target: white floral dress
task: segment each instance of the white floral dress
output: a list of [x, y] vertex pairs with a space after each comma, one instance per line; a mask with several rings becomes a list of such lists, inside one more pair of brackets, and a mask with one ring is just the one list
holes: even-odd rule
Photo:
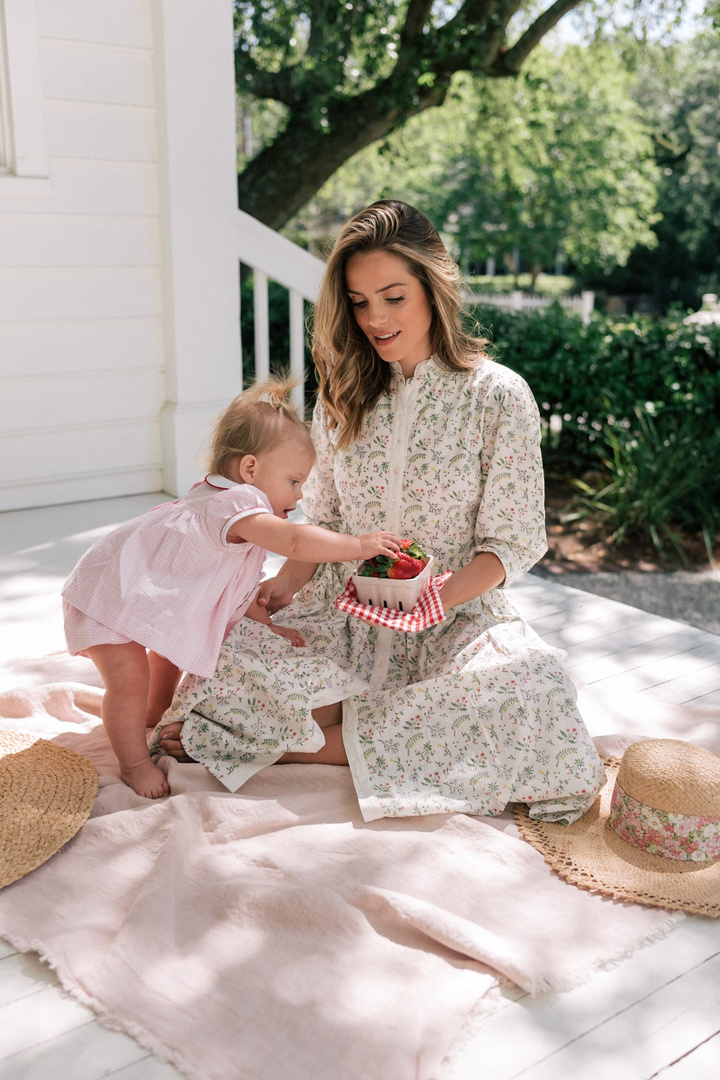
[[[576, 708], [574, 689], [562, 667], [563, 654], [547, 645], [521, 620], [501, 587], [450, 610], [443, 623], [413, 635], [370, 626], [333, 608], [353, 566], [326, 563], [277, 619], [302, 631], [307, 647], [297, 648], [258, 623], [243, 619], [226, 638], [214, 678], [186, 677], [162, 724], [183, 720], [182, 742], [231, 792], [287, 750], [315, 751], [325, 738], [311, 716], [312, 708], [343, 700], [343, 738], [364, 819], [448, 812], [495, 815], [513, 800], [529, 804], [531, 816], [571, 823], [591, 805], [606, 776]], [[346, 451], [337, 450], [320, 405], [313, 420], [318, 463], [304, 491], [306, 520], [355, 535], [384, 527], [416, 540], [435, 557], [439, 571], [459, 569], [481, 551], [495, 552], [505, 568], [507, 585], [521, 575], [546, 551], [538, 409], [523, 379], [489, 359], [473, 372], [444, 372], [431, 357], [406, 381], [394, 364], [392, 384], [366, 419], [358, 440]]]

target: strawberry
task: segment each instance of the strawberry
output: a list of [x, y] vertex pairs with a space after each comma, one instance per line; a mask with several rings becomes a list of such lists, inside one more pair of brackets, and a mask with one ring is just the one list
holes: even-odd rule
[[357, 572], [362, 576], [379, 578], [406, 579], [416, 577], [428, 562], [428, 558], [423, 550], [416, 541], [409, 539], [402, 539], [401, 544], [402, 550], [397, 560], [383, 554], [362, 562]]
[[389, 579], [410, 579], [418, 576], [423, 570], [427, 560], [415, 558], [403, 552], [388, 570], [387, 575]]

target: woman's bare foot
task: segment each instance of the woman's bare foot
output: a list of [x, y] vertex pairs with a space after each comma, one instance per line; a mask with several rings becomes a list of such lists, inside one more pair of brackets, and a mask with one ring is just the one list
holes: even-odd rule
[[170, 791], [166, 776], [149, 758], [126, 768], [121, 768], [121, 779], [138, 794], [146, 798], [155, 799], [168, 795]]
[[189, 763], [195, 761], [187, 753], [184, 748], [180, 739], [180, 735], [183, 725], [183, 721], [178, 721], [167, 725], [162, 729], [161, 736], [162, 747], [164, 752], [178, 761], [184, 763]]

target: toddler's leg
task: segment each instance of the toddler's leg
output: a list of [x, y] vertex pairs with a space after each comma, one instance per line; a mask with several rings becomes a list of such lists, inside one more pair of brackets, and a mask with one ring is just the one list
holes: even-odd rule
[[149, 686], [146, 715], [146, 727], [151, 728], [155, 727], [171, 704], [182, 674], [179, 668], [164, 657], [153, 651], [149, 651], [147, 655], [149, 667]]
[[92, 659], [101, 675], [106, 688], [102, 706], [102, 718], [111, 746], [119, 761], [122, 780], [138, 794], [147, 798], [158, 798], [170, 792], [164, 773], [152, 762], [147, 748], [145, 722], [150, 680], [149, 665], [145, 648], [135, 642], [116, 645], [97, 645], [87, 649], [87, 655]]

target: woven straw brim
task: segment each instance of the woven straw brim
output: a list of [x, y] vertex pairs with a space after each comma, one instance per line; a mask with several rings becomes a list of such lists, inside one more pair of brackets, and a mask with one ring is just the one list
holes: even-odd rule
[[75, 835], [87, 819], [94, 803], [98, 788], [98, 774], [90, 762], [75, 752], [27, 733], [0, 730], [0, 888], [10, 884], [44, 863]]
[[612, 757], [604, 761], [608, 781], [592, 807], [576, 822], [568, 826], [529, 819], [527, 806], [519, 805], [514, 808], [515, 820], [524, 838], [543, 854], [546, 862], [566, 881], [583, 889], [598, 892], [613, 898], [662, 908], [720, 917], [720, 859], [710, 863], [686, 862], [645, 853], [624, 842], [608, 824], [611, 800], [620, 760]]

